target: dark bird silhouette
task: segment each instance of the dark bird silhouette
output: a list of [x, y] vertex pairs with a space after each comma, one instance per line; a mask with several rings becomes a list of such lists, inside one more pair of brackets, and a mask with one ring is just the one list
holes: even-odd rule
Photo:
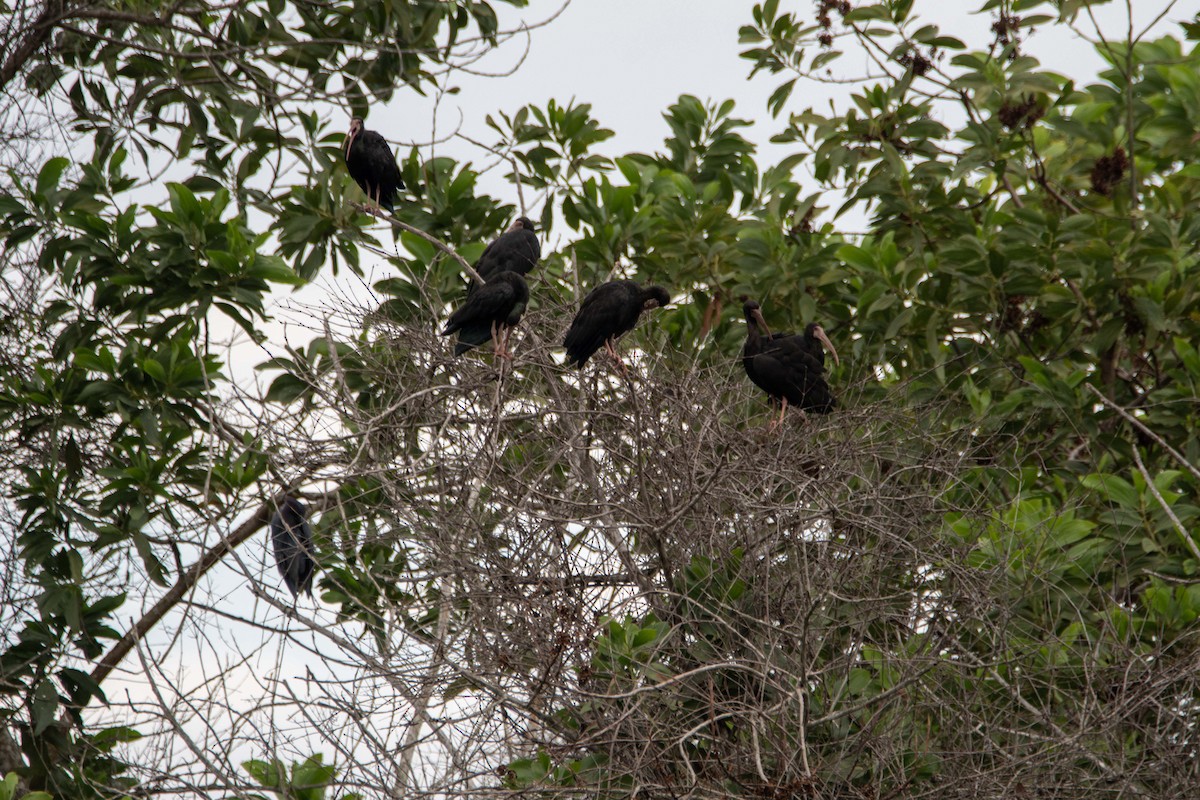
[[[475, 270], [485, 283], [491, 281], [491, 276], [507, 271], [523, 275], [528, 274], [538, 262], [541, 253], [540, 244], [535, 233], [533, 223], [526, 217], [518, 217], [507, 230], [488, 245], [474, 266]], [[474, 292], [477, 284], [473, 281], [469, 284], [468, 293]]]
[[565, 344], [569, 363], [582, 367], [601, 346], [605, 347], [623, 370], [624, 366], [613, 345], [617, 338], [634, 327], [643, 311], [667, 305], [670, 301], [669, 293], [661, 286], [650, 286], [644, 289], [631, 279], [606, 282], [592, 290], [584, 299], [566, 335]]
[[762, 315], [759, 304], [752, 300], [745, 300], [743, 308], [747, 324], [747, 337], [743, 350], [743, 366], [749, 378], [769, 395], [772, 401], [782, 404], [780, 415], [772, 424], [772, 429], [782, 422], [789, 402], [804, 411], [824, 414], [832, 411], [837, 403], [824, 377], [824, 348], [828, 347], [836, 363], [840, 363], [835, 349], [820, 325], [811, 322], [807, 325], [803, 334], [771, 334]]
[[394, 201], [397, 193], [404, 185], [392, 148], [379, 133], [366, 129], [361, 118], [354, 117], [343, 144], [344, 157], [350, 175], [372, 202], [390, 212], [394, 212]]
[[490, 275], [485, 284], [472, 291], [463, 305], [452, 314], [442, 332], [443, 337], [458, 332], [458, 341], [455, 347], [455, 355], [460, 355], [471, 348], [482, 344], [495, 337], [498, 356], [512, 358], [507, 351], [507, 341], [512, 328], [518, 323], [526, 307], [529, 297], [529, 289], [523, 277], [517, 272], [508, 270]]
[[304, 592], [311, 596], [315, 562], [313, 558], [312, 530], [307, 521], [305, 504], [289, 495], [278, 507], [270, 521], [270, 532], [277, 567], [286, 585], [295, 597]]

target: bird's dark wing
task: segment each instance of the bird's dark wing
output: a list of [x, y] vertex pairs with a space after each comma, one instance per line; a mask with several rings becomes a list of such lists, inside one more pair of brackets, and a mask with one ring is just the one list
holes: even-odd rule
[[475, 321], [461, 328], [458, 332], [458, 337], [454, 351], [455, 356], [459, 356], [478, 346], [482, 345], [491, 340], [493, 335], [491, 322], [483, 322]]
[[770, 392], [756, 378], [754, 357], [770, 347], [775, 342], [795, 335], [790, 333], [775, 332], [769, 336], [761, 335], [748, 335], [743, 348], [743, 366], [749, 378], [766, 391]]
[[594, 288], [583, 300], [564, 341], [569, 361], [581, 367], [608, 339], [613, 338], [631, 329], [636, 322], [641, 310], [637, 302], [639, 297], [636, 285], [628, 281], [613, 281]]
[[362, 143], [365, 151], [367, 163], [374, 170], [381, 180], [387, 181], [399, 188], [403, 187], [402, 176], [393, 151], [389, 143], [377, 132], [368, 130], [363, 132], [361, 136]]
[[541, 253], [540, 243], [536, 235], [533, 231], [525, 229], [518, 232], [521, 236], [521, 244], [514, 249], [513, 256], [517, 263], [514, 270], [522, 274], [528, 274], [536, 265], [540, 259]]
[[580, 302], [580, 314], [590, 307], [618, 302], [627, 294], [624, 281], [610, 281], [593, 288]]
[[269, 522], [273, 549], [277, 567], [287, 586], [295, 597], [304, 592], [310, 595], [315, 565], [312, 555], [312, 532], [300, 505], [292, 499], [279, 508]]
[[753, 357], [751, 367], [747, 369], [753, 381], [774, 397], [784, 397], [790, 403], [808, 411], [827, 414], [837, 404], [824, 377], [822, 364], [804, 348], [801, 336], [765, 340], [763, 352]]
[[348, 169], [352, 177], [369, 197], [373, 199], [378, 198], [380, 204], [390, 211], [394, 210], [394, 201], [398, 190], [404, 188], [401, 173], [390, 145], [377, 131], [363, 130], [352, 144], [346, 160]]
[[508, 283], [497, 281], [483, 285], [479, 290], [472, 293], [463, 305], [452, 314], [441, 335], [449, 335], [461, 329], [472, 322], [483, 321], [490, 323], [507, 316], [516, 298], [516, 290]]
[[486, 281], [494, 274], [505, 271], [511, 271], [524, 275], [532, 270], [540, 258], [540, 244], [535, 233], [523, 228], [518, 230], [505, 232], [487, 246], [475, 265], [476, 272]]
[[495, 280], [470, 293], [465, 304], [451, 315], [441, 335], [449, 335], [458, 331], [458, 341], [455, 348], [455, 354], [460, 355], [471, 348], [485, 343], [491, 339], [494, 326], [500, 324], [515, 325], [524, 309], [528, 295], [521, 293], [517, 287], [503, 280]]

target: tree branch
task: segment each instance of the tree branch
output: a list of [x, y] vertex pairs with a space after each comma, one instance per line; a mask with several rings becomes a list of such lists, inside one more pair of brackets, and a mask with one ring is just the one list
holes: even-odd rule
[[[99, 684], [103, 682], [129, 653], [197, 583], [208, 572], [230, 552], [267, 524], [278, 502], [283, 500], [281, 495], [260, 505], [248, 519], [204, 554], [176, 582], [101, 659], [91, 673], [92, 680]], [[320, 499], [318, 510], [336, 493], [328, 493]]]
[[0, 69], [0, 91], [4, 90], [11, 81], [22, 69], [35, 52], [47, 42], [57, 24], [67, 15], [68, 5], [64, 0], [46, 0], [42, 11], [30, 27], [24, 40], [18, 43]]
[[1158, 489], [1143, 462], [1138, 451], [1138, 447], [1134, 444], [1133, 451], [1134, 459], [1138, 470], [1143, 477], [1150, 491], [1166, 514], [1175, 526], [1177, 532], [1185, 545], [1196, 559], [1200, 562], [1200, 549], [1197, 545], [1195, 540], [1185, 527]]
[[[379, 217], [397, 229], [414, 234], [432, 244], [438, 249], [455, 259], [460, 266], [470, 277], [481, 285], [487, 283], [472, 266], [459, 254], [439, 239], [424, 231], [388, 216]], [[364, 213], [373, 214], [373, 211], [363, 204], [357, 204], [353, 206]]]
[[1192, 464], [1177, 450], [1170, 445], [1160, 436], [1131, 414], [1124, 408], [1108, 398], [1091, 384], [1085, 384], [1086, 388], [1100, 400], [1103, 404], [1116, 412], [1136, 428], [1154, 441], [1165, 450], [1183, 466], [1198, 480], [1200, 480], [1200, 470]]

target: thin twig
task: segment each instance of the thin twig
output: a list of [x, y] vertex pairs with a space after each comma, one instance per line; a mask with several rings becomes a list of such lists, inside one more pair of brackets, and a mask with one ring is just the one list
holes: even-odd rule
[[1134, 445], [1132, 449], [1136, 466], [1143, 477], [1150, 491], [1173, 523], [1181, 539], [1191, 552], [1196, 561], [1200, 561], [1200, 548], [1161, 494], [1141, 459], [1138, 447]]
[[1131, 414], [1124, 408], [1108, 398], [1091, 384], [1085, 384], [1086, 388], [1100, 400], [1103, 404], [1116, 412], [1136, 428], [1154, 441], [1165, 450], [1192, 474], [1196, 479], [1200, 481], [1200, 469], [1193, 465], [1177, 450], [1170, 445], [1160, 436]]
[[[414, 234], [432, 244], [438, 249], [452, 257], [467, 274], [481, 285], [487, 283], [468, 262], [452, 248], [437, 238], [420, 229], [389, 216], [380, 216], [381, 219], [397, 229]], [[374, 214], [374, 212], [364, 204], [352, 204], [356, 209], [368, 214]]]

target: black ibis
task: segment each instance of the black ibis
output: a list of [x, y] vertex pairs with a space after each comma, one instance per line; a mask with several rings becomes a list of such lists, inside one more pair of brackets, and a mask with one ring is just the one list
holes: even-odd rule
[[624, 366], [613, 345], [617, 338], [634, 327], [643, 311], [667, 305], [671, 301], [667, 290], [660, 286], [643, 287], [632, 280], [618, 280], [605, 283], [595, 288], [584, 298], [567, 334], [564, 342], [569, 362], [581, 368], [600, 347], [604, 346], [623, 370]]
[[475, 346], [480, 345], [495, 337], [498, 356], [512, 358], [506, 351], [508, 337], [511, 330], [520, 320], [529, 298], [529, 289], [522, 275], [514, 271], [507, 270], [491, 274], [487, 279], [487, 283], [470, 292], [465, 303], [452, 314], [442, 332], [443, 337], [458, 332], [458, 341], [455, 347], [455, 355], [460, 355]]
[[772, 401], [781, 403], [780, 417], [772, 423], [772, 429], [782, 422], [789, 402], [804, 411], [824, 414], [832, 412], [836, 402], [824, 377], [824, 347], [828, 348], [836, 364], [840, 363], [836, 350], [820, 325], [811, 322], [807, 325], [803, 334], [771, 334], [762, 315], [759, 304], [752, 300], [745, 300], [743, 308], [747, 324], [747, 337], [743, 350], [743, 366], [749, 378], [769, 395]]
[[391, 145], [379, 133], [366, 129], [361, 118], [354, 117], [343, 144], [344, 158], [350, 175], [373, 203], [393, 213], [397, 191], [405, 187]]
[[313, 556], [312, 531], [306, 519], [306, 507], [302, 502], [288, 495], [270, 519], [270, 530], [276, 565], [286, 585], [295, 597], [302, 593], [312, 594], [312, 586], [315, 563]]
[[[488, 245], [474, 266], [475, 270], [485, 282], [489, 282], [492, 275], [507, 271], [523, 275], [528, 274], [538, 262], [541, 253], [540, 246], [533, 224], [527, 217], [518, 217], [508, 229]], [[469, 293], [475, 291], [476, 286], [473, 280], [468, 289]]]

